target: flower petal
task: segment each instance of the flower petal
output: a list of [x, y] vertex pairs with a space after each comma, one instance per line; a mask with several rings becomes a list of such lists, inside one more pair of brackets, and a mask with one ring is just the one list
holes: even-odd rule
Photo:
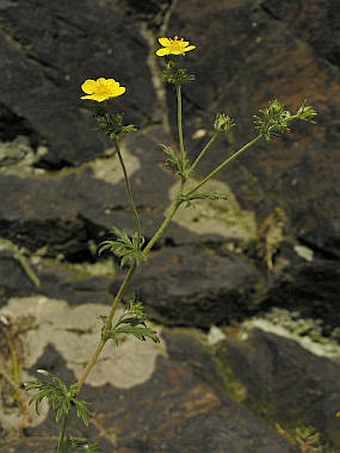
[[96, 81], [91, 79], [87, 79], [81, 86], [81, 88], [85, 93], [90, 94], [94, 92], [96, 88]]
[[173, 49], [169, 52], [173, 55], [184, 55], [186, 49]]
[[158, 38], [159, 43], [163, 46], [166, 47], [171, 45], [171, 42], [169, 38], [160, 37], [162, 38]]
[[105, 85], [107, 89], [111, 91], [111, 90], [115, 90], [115, 89], [119, 88], [120, 85], [119, 82], [118, 82], [113, 79], [108, 79], [105, 81]]
[[158, 49], [156, 52], [156, 55], [159, 56], [164, 56], [169, 54], [169, 50], [166, 48], [161, 48], [162, 49]]
[[92, 94], [90, 95], [82, 96], [81, 99], [88, 99], [93, 100], [98, 102], [102, 102], [108, 99], [106, 95], [100, 94]]
[[184, 49], [185, 52], [188, 51], [196, 49], [196, 46], [194, 45], [190, 45]]

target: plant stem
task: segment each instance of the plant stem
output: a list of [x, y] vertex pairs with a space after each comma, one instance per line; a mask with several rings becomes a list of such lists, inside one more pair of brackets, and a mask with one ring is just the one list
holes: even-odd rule
[[127, 171], [123, 157], [120, 148], [119, 144], [117, 140], [114, 140], [114, 143], [117, 154], [121, 165], [124, 176], [125, 184], [130, 206], [132, 210], [133, 214], [135, 218], [136, 230], [139, 238], [141, 238], [141, 224], [137, 209], [134, 201], [130, 183]]
[[177, 101], [177, 121], [178, 133], [179, 145], [180, 153], [182, 158], [182, 162], [184, 162], [186, 157], [185, 152], [184, 143], [183, 130], [182, 109], [182, 98], [181, 85], [177, 83], [176, 87]]
[[217, 167], [212, 171], [201, 181], [188, 192], [184, 195], [188, 196], [194, 193], [211, 179], [224, 168], [243, 153], [256, 143], [262, 138], [262, 134], [260, 134], [237, 151], [231, 156], [224, 161]]
[[97, 361], [105, 345], [106, 341], [105, 339], [101, 338], [99, 342], [95, 351], [86, 365], [83, 371], [81, 376], [76, 384], [77, 390], [77, 394], [80, 392], [91, 370]]
[[68, 419], [68, 415], [70, 414], [65, 414], [63, 418], [63, 419], [59, 436], [57, 448], [57, 453], [61, 453], [63, 450], [63, 446], [66, 429]]
[[204, 156], [210, 147], [217, 137], [218, 136], [218, 132], [215, 131], [214, 133], [208, 142], [201, 151], [192, 165], [190, 169], [190, 170], [192, 173], [200, 161]]
[[177, 200], [177, 196], [174, 202], [171, 209], [161, 225], [157, 231], [143, 250], [144, 255], [147, 255], [150, 251], [153, 246], [163, 233], [169, 224], [176, 213], [180, 205], [180, 204]]
[[107, 339], [105, 335], [111, 328], [113, 318], [119, 303], [120, 302], [125, 290], [128, 283], [134, 273], [136, 269], [137, 265], [134, 263], [129, 269], [114, 299], [111, 307], [110, 312], [103, 327], [102, 332], [101, 338], [96, 349], [83, 371], [83, 372], [76, 385], [77, 387], [77, 394], [79, 393], [83, 386], [91, 370], [97, 361], [106, 343]]

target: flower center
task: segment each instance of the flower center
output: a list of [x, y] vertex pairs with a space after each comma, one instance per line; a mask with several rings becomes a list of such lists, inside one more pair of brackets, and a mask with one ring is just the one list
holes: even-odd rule
[[106, 84], [103, 82], [99, 82], [97, 83], [96, 92], [100, 94], [104, 94], [108, 92], [108, 90]]
[[183, 47], [183, 38], [179, 39], [178, 36], [174, 36], [176, 37], [173, 39], [170, 38], [171, 46], [172, 50], [177, 50], [177, 51], [182, 49]]

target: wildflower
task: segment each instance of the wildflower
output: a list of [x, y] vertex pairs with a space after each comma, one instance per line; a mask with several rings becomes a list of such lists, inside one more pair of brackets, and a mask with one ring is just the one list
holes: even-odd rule
[[87, 94], [80, 99], [90, 99], [98, 102], [102, 102], [108, 99], [112, 98], [117, 97], [125, 93], [126, 88], [122, 86], [118, 82], [111, 78], [107, 79], [101, 77], [96, 80], [88, 79], [81, 85], [81, 89]]
[[187, 52], [195, 49], [197, 46], [190, 45], [189, 41], [184, 41], [183, 38], [178, 38], [178, 36], [175, 36], [174, 39], [168, 38], [163, 37], [158, 39], [159, 43], [164, 47], [157, 50], [156, 53], [157, 56], [176, 55], [183, 55]]

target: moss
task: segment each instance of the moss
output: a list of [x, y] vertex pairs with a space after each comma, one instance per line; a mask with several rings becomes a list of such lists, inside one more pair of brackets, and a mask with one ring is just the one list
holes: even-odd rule
[[235, 377], [235, 374], [231, 364], [225, 358], [225, 354], [224, 345], [225, 344], [221, 343], [214, 346], [214, 354], [218, 371], [224, 383], [225, 387], [225, 391], [227, 395], [237, 402], [242, 403], [246, 401], [247, 395], [247, 389], [245, 385]]
[[[302, 318], [298, 311], [292, 311], [274, 307], [271, 311], [265, 314], [263, 317], [264, 326], [265, 330], [272, 330], [277, 329], [281, 331], [277, 334], [284, 334], [284, 336], [290, 336], [308, 349], [312, 350], [316, 354], [322, 356], [336, 357], [340, 355], [340, 344], [339, 346], [340, 329], [334, 329], [330, 337], [323, 336], [323, 321], [318, 319]], [[262, 320], [258, 319], [253, 321], [258, 324]]]
[[299, 426], [285, 426], [278, 423], [275, 423], [273, 427], [277, 431], [279, 435], [287, 439], [289, 443], [293, 446], [298, 448], [301, 453], [339, 453], [339, 450], [333, 448], [331, 445], [324, 437], [315, 427], [310, 425], [308, 426], [303, 425]]
[[15, 140], [6, 142], [0, 142], [0, 172], [8, 174], [16, 174], [21, 177], [24, 174], [30, 174], [39, 171], [43, 171], [40, 169], [35, 169], [34, 164], [40, 157], [46, 153], [47, 148], [40, 146], [36, 151], [31, 148], [28, 137], [24, 136], [18, 136]]

